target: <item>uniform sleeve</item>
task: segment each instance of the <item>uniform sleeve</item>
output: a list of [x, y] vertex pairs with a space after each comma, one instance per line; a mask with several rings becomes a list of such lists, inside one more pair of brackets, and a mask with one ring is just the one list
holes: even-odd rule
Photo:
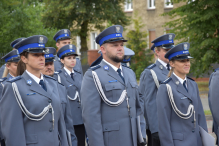
[[2, 133], [5, 140], [6, 145], [9, 146], [26, 146], [26, 141], [24, 128], [23, 117], [24, 116], [17, 102], [12, 88], [12, 84], [10, 83], [6, 83], [3, 89], [2, 96], [2, 98], [0, 102], [0, 110]]
[[150, 71], [149, 70], [145, 70], [144, 76], [143, 80], [140, 80], [140, 91], [144, 96], [145, 108], [144, 106], [145, 110], [144, 113], [146, 118], [147, 115], [148, 122], [147, 124], [149, 125], [151, 133], [159, 132], [158, 131], [158, 127], [157, 110], [156, 98], [157, 92], [157, 87], [154, 82], [153, 78]]
[[72, 146], [77, 146], [77, 137], [76, 137], [74, 129], [72, 116], [70, 106], [69, 100], [68, 99], [66, 94], [67, 101], [66, 106], [66, 107], [64, 115], [65, 122], [66, 124], [66, 128], [71, 134]]
[[92, 74], [90, 70], [88, 70], [85, 74], [82, 82], [81, 93], [81, 97], [82, 115], [83, 119], [86, 130], [89, 140], [89, 144], [92, 146], [104, 146], [103, 133], [102, 125], [101, 120], [101, 98], [97, 90], [93, 79]]
[[209, 89], [209, 93], [211, 97], [211, 104], [212, 114], [215, 116], [213, 116], [215, 121], [218, 126], [219, 124], [219, 113], [218, 115], [219, 108], [218, 103], [219, 105], [219, 100], [218, 95], [219, 97], [218, 83], [219, 79], [219, 75], [216, 71], [216, 74], [215, 72], [211, 80], [211, 85]]
[[162, 146], [174, 146], [171, 130], [170, 126], [171, 120], [171, 113], [172, 107], [171, 107], [168, 95], [166, 86], [165, 84], [161, 84], [158, 90], [157, 96], [156, 98], [157, 104], [158, 122], [159, 135], [160, 141]]
[[208, 132], [208, 130], [205, 116], [202, 104], [199, 94], [199, 92], [197, 84], [196, 85], [197, 92], [198, 98], [198, 106], [199, 104], [198, 111], [198, 122], [199, 126], [200, 126]]

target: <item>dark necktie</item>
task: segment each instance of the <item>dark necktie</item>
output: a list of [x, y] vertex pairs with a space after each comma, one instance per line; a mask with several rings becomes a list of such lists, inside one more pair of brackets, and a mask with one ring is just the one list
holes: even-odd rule
[[187, 92], [188, 92], [188, 90], [186, 86], [186, 79], [183, 83], [183, 85]]
[[71, 73], [70, 75], [73, 80], [74, 80], [74, 76], [73, 78], [74, 73]]
[[169, 62], [166, 66], [168, 71], [170, 71], [170, 67]]
[[121, 73], [121, 69], [118, 69], [117, 71], [119, 75], [122, 79], [124, 81], [125, 83], [125, 81]]
[[47, 91], [47, 89], [43, 80], [39, 80], [41, 81], [39, 83], [44, 90]]

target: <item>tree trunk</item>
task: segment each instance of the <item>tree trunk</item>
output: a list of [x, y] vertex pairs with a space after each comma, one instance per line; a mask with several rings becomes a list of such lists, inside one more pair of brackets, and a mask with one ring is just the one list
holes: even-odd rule
[[80, 30], [79, 34], [81, 41], [81, 52], [84, 52], [88, 50], [87, 43], [87, 39], [88, 25], [89, 21], [87, 20], [83, 22], [81, 26], [81, 30]]

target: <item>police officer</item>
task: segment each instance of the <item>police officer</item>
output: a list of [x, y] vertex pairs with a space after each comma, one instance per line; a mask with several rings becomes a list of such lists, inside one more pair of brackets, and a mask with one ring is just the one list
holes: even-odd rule
[[[138, 116], [142, 113], [141, 108], [139, 101], [139, 97], [138, 86], [136, 80], [135, 74], [130, 68], [122, 66], [121, 63], [124, 57], [124, 53], [123, 42], [126, 42], [122, 35], [123, 27], [119, 25], [115, 25], [106, 29], [99, 34], [96, 39], [96, 43], [100, 45], [100, 48], [102, 52], [103, 59], [99, 65], [92, 67], [85, 73], [82, 84], [81, 92], [82, 114], [84, 120], [85, 126], [89, 140], [89, 145], [92, 146], [137, 146], [137, 139], [142, 142], [143, 140], [141, 133], [137, 130], [140, 125], [140, 120]], [[136, 124], [138, 120], [139, 124]]]
[[[70, 44], [71, 34], [70, 30], [66, 29], [63, 29], [59, 31], [54, 35], [53, 39], [56, 41], [56, 45], [58, 50], [64, 46]], [[58, 71], [62, 69], [63, 67], [63, 66], [61, 62], [59, 57], [57, 56], [55, 56], [54, 67], [55, 65], [55, 71]], [[78, 58], [76, 58], [77, 62], [76, 60], [76, 66], [75, 64], [74, 70], [77, 70], [79, 72], [83, 75], [83, 72], [80, 59]]]
[[21, 59], [18, 64], [17, 71], [18, 76], [13, 78], [6, 83], [3, 89], [2, 98], [0, 102], [0, 112], [2, 132], [5, 142], [7, 146], [21, 146], [30, 145], [41, 146], [45, 145], [58, 146], [67, 146], [68, 144], [66, 135], [66, 131], [65, 124], [63, 116], [61, 109], [61, 104], [58, 91], [58, 85], [57, 81], [53, 78], [49, 76], [43, 75], [39, 72], [44, 68], [45, 64], [45, 59], [44, 55], [45, 45], [47, 41], [47, 37], [40, 35], [35, 35], [37, 36], [32, 36], [21, 41], [14, 46], [18, 51], [20, 55]]
[[[26, 38], [21, 37], [23, 38], [19, 38], [13, 41], [12, 41], [10, 45], [13, 49], [14, 51], [15, 47], [14, 49], [15, 44], [24, 39]], [[5, 69], [6, 64], [5, 63], [2, 67], [1, 65], [0, 72], [0, 79], [2, 77]]]
[[124, 58], [122, 62], [122, 64], [129, 67], [130, 65], [131, 57], [135, 55], [135, 52], [134, 51], [130, 49], [125, 46], [124, 47]]
[[207, 126], [205, 117], [202, 105], [199, 94], [198, 86], [194, 80], [186, 76], [190, 70], [190, 58], [192, 58], [189, 53], [189, 43], [182, 43], [177, 45], [171, 49], [166, 53], [165, 58], [169, 59], [171, 68], [167, 80], [163, 81], [158, 90], [156, 98], [157, 103], [158, 123], [159, 135], [160, 141], [162, 146], [203, 146], [202, 139], [200, 133], [200, 128], [205, 130], [207, 133]]
[[174, 46], [174, 42], [175, 34], [171, 33], [169, 33], [161, 36], [152, 41], [153, 45], [151, 48], [155, 53], [157, 57], [156, 63], [149, 66], [141, 73], [140, 79], [140, 83], [139, 85], [140, 91], [143, 95], [144, 103], [144, 114], [146, 121], [147, 124], [146, 128], [148, 139], [148, 145], [151, 146], [160, 146], [160, 144], [158, 130], [157, 108], [156, 101], [156, 96], [158, 89], [160, 83], [166, 79], [170, 68], [168, 62], [170, 61], [164, 57], [164, 56], [168, 50], [172, 48]]
[[73, 68], [78, 60], [76, 60], [76, 56], [78, 56], [76, 53], [76, 49], [75, 45], [69, 44], [71, 45], [66, 45], [59, 49], [57, 53], [57, 55], [64, 66], [63, 68], [54, 74], [54, 78], [55, 78], [66, 87], [67, 91], [67, 93], [71, 109], [72, 116], [75, 133], [77, 137], [79, 146], [85, 146], [85, 132], [84, 123], [82, 119], [81, 100], [81, 94], [80, 94], [82, 79], [82, 74]]
[[[77, 146], [77, 138], [74, 131], [73, 123], [72, 118], [71, 109], [67, 96], [67, 92], [65, 86], [60, 83], [59, 84], [59, 88], [58, 86], [59, 92], [59, 96], [61, 100], [62, 108], [64, 116], [65, 123], [67, 131], [70, 137], [67, 137], [69, 142], [69, 145], [76, 146]], [[46, 47], [45, 54], [45, 67], [41, 72], [42, 74], [47, 75], [53, 77], [54, 73], [54, 60], [56, 52], [56, 49], [52, 47]]]
[[219, 137], [218, 128], [219, 120], [218, 111], [218, 107], [215, 105], [219, 102], [217, 98], [218, 98], [218, 88], [217, 90], [218, 85], [219, 73], [219, 69], [216, 69], [211, 75], [209, 79], [209, 92], [208, 97], [210, 110], [211, 110], [213, 119], [213, 123], [212, 132], [214, 132], [216, 135], [217, 140], [216, 141], [216, 145], [218, 145], [218, 135]]

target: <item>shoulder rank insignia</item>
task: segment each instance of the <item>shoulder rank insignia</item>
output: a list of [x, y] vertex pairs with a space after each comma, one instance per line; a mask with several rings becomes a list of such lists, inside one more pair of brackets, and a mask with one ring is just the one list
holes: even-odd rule
[[170, 77], [168, 78], [162, 82], [161, 83], [161, 84], [165, 84], [169, 82], [169, 81], [173, 79]]
[[44, 77], [52, 79], [56, 81], [56, 79], [50, 76], [44, 75]]
[[54, 72], [54, 74], [58, 74], [62, 72], [61, 70]]
[[5, 78], [1, 78], [0, 81], [1, 82], [5, 81], [7, 78], [8, 77], [3, 77]]
[[82, 73], [74, 69], [74, 71], [80, 74]]
[[156, 65], [157, 64], [152, 64], [148, 66], [147, 69], [151, 69], [155, 67]]
[[90, 67], [92, 71], [93, 69], [93, 71], [101, 67], [100, 65], [95, 65], [97, 66]]
[[131, 69], [131, 68], [123, 64], [122, 65], [122, 66], [127, 68]]
[[18, 76], [13, 78], [9, 80], [7, 81], [9, 82], [13, 82], [18, 80], [22, 78], [21, 76]]
[[195, 81], [195, 80], [189, 77], [186, 77], [189, 79], [193, 81]]

